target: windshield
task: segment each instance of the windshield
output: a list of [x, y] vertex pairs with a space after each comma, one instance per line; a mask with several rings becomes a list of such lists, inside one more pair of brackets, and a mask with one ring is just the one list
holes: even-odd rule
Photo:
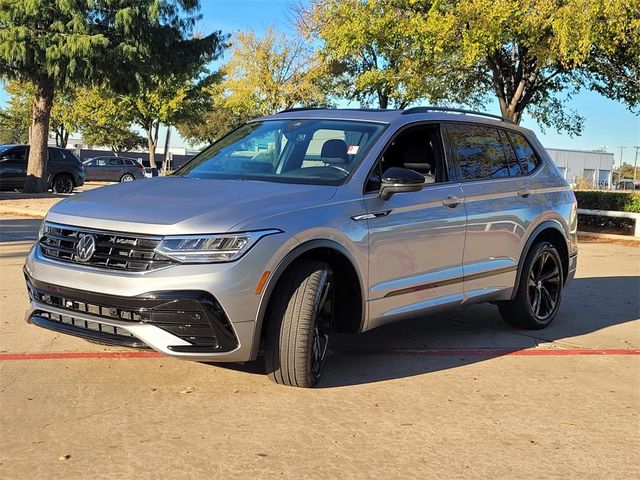
[[337, 120], [274, 120], [249, 123], [232, 132], [204, 150], [176, 172], [175, 175], [199, 178], [231, 178], [280, 182], [334, 185], [342, 184], [351, 171], [356, 167], [368, 148], [383, 130], [386, 125], [377, 123]]

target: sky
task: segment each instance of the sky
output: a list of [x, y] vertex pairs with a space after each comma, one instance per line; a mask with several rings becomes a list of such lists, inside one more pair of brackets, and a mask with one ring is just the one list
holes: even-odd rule
[[[614, 152], [616, 165], [620, 163], [620, 146], [624, 146], [622, 160], [633, 164], [635, 153], [635, 145], [640, 146], [640, 117], [630, 113], [623, 104], [607, 99], [596, 93], [585, 91], [574, 96], [568, 104], [569, 108], [574, 109], [585, 118], [585, 127], [581, 136], [572, 138], [565, 134], [559, 134], [550, 128], [543, 132], [536, 123], [525, 115], [522, 125], [533, 130], [547, 148], [590, 150], [598, 149], [604, 146], [608, 152]], [[290, 12], [293, 5], [297, 4], [299, 0], [201, 0], [203, 19], [197, 29], [204, 33], [218, 30], [231, 34], [240, 30], [253, 30], [260, 34], [271, 26], [283, 31], [289, 31], [293, 29]], [[486, 112], [499, 114], [497, 102], [487, 106]], [[6, 102], [8, 96], [0, 87], [0, 106]], [[184, 140], [174, 137], [173, 146], [187, 145]]]

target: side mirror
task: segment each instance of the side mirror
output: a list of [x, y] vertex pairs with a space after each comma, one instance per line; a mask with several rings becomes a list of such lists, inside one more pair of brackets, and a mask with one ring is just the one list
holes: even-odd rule
[[382, 200], [388, 200], [396, 193], [421, 191], [425, 183], [425, 177], [418, 172], [408, 169], [396, 167], [391, 167], [383, 173], [381, 186], [379, 195]]

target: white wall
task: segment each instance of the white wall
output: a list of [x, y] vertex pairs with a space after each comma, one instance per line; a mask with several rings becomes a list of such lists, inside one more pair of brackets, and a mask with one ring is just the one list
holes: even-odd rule
[[610, 187], [611, 181], [611, 173], [613, 169], [614, 159], [614, 153], [590, 151], [568, 150], [548, 148], [547, 151], [554, 162], [559, 168], [564, 169], [565, 177], [572, 185], [576, 183], [580, 177], [587, 179], [592, 182], [593, 187], [598, 187], [599, 179], [607, 178], [607, 182]]

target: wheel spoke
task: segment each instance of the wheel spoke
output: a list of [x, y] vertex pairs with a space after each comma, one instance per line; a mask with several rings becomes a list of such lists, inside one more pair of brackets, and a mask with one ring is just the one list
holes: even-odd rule
[[539, 290], [535, 290], [533, 299], [532, 306], [533, 311], [536, 316], [539, 316], [540, 306], [541, 300], [541, 296]]
[[556, 302], [553, 295], [544, 287], [542, 287], [541, 291], [543, 296], [546, 300], [550, 308], [551, 311], [555, 307]]

